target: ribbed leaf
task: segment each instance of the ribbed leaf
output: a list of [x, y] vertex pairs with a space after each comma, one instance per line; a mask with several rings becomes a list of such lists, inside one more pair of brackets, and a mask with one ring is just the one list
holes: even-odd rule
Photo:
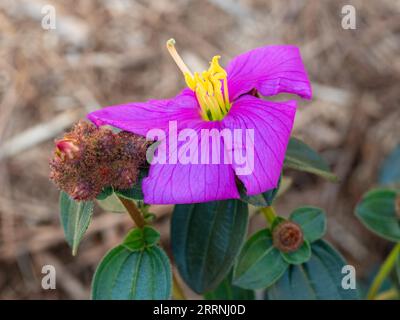
[[400, 220], [399, 216], [396, 212], [396, 200], [400, 193], [395, 190], [387, 189], [376, 189], [365, 194], [360, 202], [355, 209], [356, 215], [365, 226], [372, 231], [382, 237], [392, 241], [400, 242]]
[[342, 288], [342, 279], [344, 275], [342, 271], [343, 266], [347, 264], [340, 254], [335, 250], [326, 242], [321, 239], [312, 244], [312, 258], [307, 262], [298, 266], [291, 265], [280, 279], [266, 291], [266, 298], [273, 300], [333, 300], [358, 299], [358, 293], [356, 289], [348, 289], [346, 290]]
[[324, 159], [315, 151], [299, 139], [292, 137], [289, 142], [287, 150], [285, 157], [285, 166], [290, 168], [315, 174], [327, 179], [331, 181], [336, 181], [337, 177], [332, 173], [328, 165]]
[[273, 247], [272, 237], [269, 230], [264, 229], [259, 231], [249, 238], [241, 251], [234, 269], [233, 284], [242, 288], [249, 289], [261, 289], [269, 286], [279, 279], [288, 267], [288, 263], [283, 258], [279, 250]]
[[289, 252], [285, 253], [286, 252], [281, 252], [283, 258], [287, 263], [296, 265], [301, 264], [309, 260], [311, 256], [311, 249], [310, 244], [306, 239], [303, 244], [297, 250], [293, 252]]
[[135, 228], [128, 233], [123, 242], [123, 246], [132, 251], [144, 249], [144, 248], [153, 246], [157, 244], [160, 238], [160, 233], [156, 230], [150, 226], [147, 225], [142, 228]]
[[210, 300], [255, 300], [255, 295], [254, 291], [250, 290], [243, 289], [232, 284], [232, 272], [230, 272], [226, 278], [221, 282], [219, 286], [212, 291], [208, 292], [204, 295], [205, 299]]
[[176, 205], [173, 213], [171, 225], [171, 238], [173, 254], [179, 271], [182, 277], [193, 290], [200, 293], [214, 289], [226, 276], [239, 252], [246, 235], [248, 219], [248, 208], [246, 204], [238, 200], [226, 200], [206, 203], [183, 205]]
[[170, 266], [168, 258], [162, 249], [157, 246], [148, 247], [142, 250], [130, 251], [124, 245], [119, 245], [110, 251], [103, 259], [100, 263], [95, 273], [92, 284], [92, 298], [95, 300], [139, 300], [156, 299], [154, 300], [169, 299], [171, 292], [171, 283], [172, 279]]
[[295, 209], [290, 216], [290, 220], [298, 224], [301, 228], [304, 234], [304, 238], [310, 242], [310, 243], [322, 238], [326, 231], [327, 223], [325, 214], [323, 210], [315, 207], [308, 206]]
[[92, 217], [93, 209], [93, 201], [81, 201], [77, 202], [70, 198], [63, 190], [60, 194], [59, 205], [60, 203], [60, 214], [61, 222], [64, 232], [67, 243], [71, 246], [73, 255], [76, 255], [78, 248], [80, 242], [90, 223]]

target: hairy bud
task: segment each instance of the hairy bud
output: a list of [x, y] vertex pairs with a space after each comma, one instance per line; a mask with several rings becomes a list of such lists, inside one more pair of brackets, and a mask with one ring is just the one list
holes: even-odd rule
[[63, 159], [66, 157], [70, 159], [72, 159], [78, 154], [79, 150], [79, 148], [76, 142], [72, 140], [68, 139], [62, 139], [58, 141], [56, 141], [56, 152], [55, 150], [56, 155]]
[[100, 193], [103, 188], [111, 186], [117, 189], [125, 189], [134, 185], [137, 180], [140, 166], [144, 165], [146, 152], [148, 144], [144, 138], [127, 132], [114, 133], [109, 129], [103, 127], [98, 128], [90, 122], [81, 121], [76, 124], [72, 130], [64, 135], [63, 138], [55, 142], [56, 146], [53, 157], [50, 161], [50, 178], [59, 188], [67, 193], [75, 200], [92, 200]]
[[293, 222], [289, 221], [285, 221], [280, 224], [274, 228], [273, 233], [273, 245], [281, 251], [284, 252], [291, 252], [295, 251], [302, 245], [304, 241], [303, 237], [303, 233], [299, 225]]

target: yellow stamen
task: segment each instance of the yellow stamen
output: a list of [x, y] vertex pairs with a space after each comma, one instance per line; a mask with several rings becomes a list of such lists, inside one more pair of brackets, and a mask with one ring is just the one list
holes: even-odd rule
[[[201, 109], [200, 113], [203, 119], [207, 121], [211, 121], [222, 120], [229, 110], [230, 106], [229, 96], [227, 82], [227, 73], [219, 64], [220, 56], [214, 56], [211, 61], [209, 69], [200, 73], [196, 72], [193, 74], [180, 57], [175, 48], [175, 39], [171, 39], [167, 41], [167, 48], [172, 57], [184, 75], [185, 80], [189, 88], [194, 91]], [[222, 85], [223, 87], [223, 94], [222, 91]]]
[[175, 43], [177, 42], [173, 39], [169, 39], [166, 44], [167, 48], [167, 49], [174, 60], [184, 75], [188, 74], [188, 75], [192, 77], [192, 74], [188, 67], [185, 64], [180, 56], [177, 52], [175, 48]]

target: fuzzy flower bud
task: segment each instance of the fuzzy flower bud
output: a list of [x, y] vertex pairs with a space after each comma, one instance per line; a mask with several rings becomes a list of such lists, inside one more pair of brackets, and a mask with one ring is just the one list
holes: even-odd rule
[[273, 233], [273, 245], [281, 251], [284, 252], [291, 252], [295, 251], [302, 245], [304, 241], [303, 237], [303, 233], [300, 227], [296, 223], [289, 221], [285, 221], [280, 224], [274, 228]]
[[79, 148], [76, 142], [72, 140], [68, 139], [62, 139], [58, 141], [56, 141], [56, 152], [55, 150], [56, 155], [63, 159], [66, 157], [70, 159], [73, 159], [75, 155], [79, 152]]
[[145, 164], [145, 157], [148, 144], [144, 138], [127, 132], [114, 133], [109, 129], [103, 127], [98, 128], [90, 122], [81, 121], [75, 125], [73, 129], [64, 135], [63, 138], [55, 142], [56, 147], [54, 152], [54, 156], [50, 161], [50, 178], [59, 188], [67, 193], [75, 200], [92, 200], [106, 187], [111, 186], [117, 189], [126, 189], [133, 186], [136, 182], [138, 177], [139, 168]]

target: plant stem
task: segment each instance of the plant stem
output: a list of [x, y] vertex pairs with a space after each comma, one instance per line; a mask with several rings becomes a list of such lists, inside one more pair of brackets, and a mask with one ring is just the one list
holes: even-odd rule
[[381, 287], [383, 282], [387, 277], [393, 268], [396, 262], [398, 256], [400, 252], [400, 243], [397, 243], [393, 248], [392, 250], [384, 262], [381, 266], [378, 273], [375, 278], [369, 290], [367, 297], [367, 299], [372, 300], [375, 298], [378, 292]]
[[142, 214], [133, 201], [120, 196], [118, 196], [119, 199], [128, 212], [130, 216], [136, 225], [137, 227], [142, 228], [144, 227], [146, 223], [144, 219]]
[[399, 296], [399, 292], [394, 288], [392, 288], [375, 296], [375, 300], [391, 300], [395, 299]]
[[173, 293], [172, 293], [174, 300], [186, 300], [185, 294], [184, 293], [178, 281], [176, 274], [175, 269], [173, 269]]
[[277, 215], [273, 207], [272, 206], [268, 206], [261, 209], [261, 211], [269, 224], [270, 225], [272, 225], [273, 222], [277, 216]]

